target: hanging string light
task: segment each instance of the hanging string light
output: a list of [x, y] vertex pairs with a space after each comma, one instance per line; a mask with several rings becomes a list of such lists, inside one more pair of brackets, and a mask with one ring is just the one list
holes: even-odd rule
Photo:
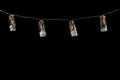
[[69, 21], [69, 27], [70, 29], [71, 37], [75, 37], [78, 36], [78, 35], [75, 24], [73, 20]]
[[46, 37], [46, 32], [44, 22], [45, 21], [41, 20], [39, 22], [39, 28], [40, 32], [39, 33], [40, 37]]
[[108, 31], [107, 28], [106, 20], [106, 16], [103, 15], [99, 17], [100, 19], [100, 28], [101, 32], [107, 32]]
[[110, 12], [107, 12], [101, 15], [91, 16], [79, 18], [71, 19], [58, 19], [60, 18], [52, 19], [42, 19], [36, 18], [25, 16], [14, 14], [14, 15], [5, 11], [1, 10], [0, 11], [2, 13], [9, 15], [9, 27], [10, 31], [16, 31], [16, 25], [14, 16], [17, 17], [24, 18], [28, 19], [35, 20], [39, 21], [39, 33], [40, 37], [46, 37], [46, 33], [44, 21], [54, 21], [52, 20], [57, 21], [69, 21], [69, 25], [71, 37], [74, 37], [78, 36], [78, 35], [75, 23], [74, 22], [74, 21], [83, 19], [98, 18], [99, 16], [100, 22], [100, 28], [101, 32], [107, 32], [108, 31], [107, 26], [106, 19], [106, 15], [107, 15], [120, 11], [120, 7], [119, 9], [114, 10]]
[[16, 31], [16, 23], [15, 22], [14, 15], [9, 15], [9, 27], [10, 31]]

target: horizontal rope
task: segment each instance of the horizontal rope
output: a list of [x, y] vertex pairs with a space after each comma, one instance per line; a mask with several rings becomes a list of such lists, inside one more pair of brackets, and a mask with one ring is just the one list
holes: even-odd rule
[[[74, 21], [83, 19], [94, 18], [98, 17], [102, 15], [106, 15], [114, 13], [120, 11], [120, 9], [117, 9], [110, 12], [107, 12], [103, 14], [99, 15], [91, 16], [84, 17], [71, 19], [58, 19], [60, 18], [52, 19], [42, 19], [36, 18], [25, 16], [14, 14], [14, 16], [22, 18], [25, 18], [35, 20], [39, 20], [52, 21], [67, 21], [74, 20]], [[5, 14], [10, 15], [11, 13], [1, 10], [0, 11], [0, 12]]]

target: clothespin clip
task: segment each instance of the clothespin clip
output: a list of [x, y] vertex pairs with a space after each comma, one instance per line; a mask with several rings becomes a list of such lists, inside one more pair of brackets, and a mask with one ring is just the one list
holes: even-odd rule
[[107, 28], [106, 20], [106, 16], [103, 15], [99, 17], [100, 19], [100, 28], [101, 32], [107, 32], [108, 31]]
[[39, 26], [40, 32], [39, 33], [40, 37], [46, 37], [46, 32], [44, 22], [45, 21], [41, 20], [39, 22]]
[[70, 29], [71, 37], [75, 37], [78, 36], [78, 35], [75, 24], [73, 20], [69, 21], [69, 27]]
[[9, 27], [10, 31], [16, 31], [16, 23], [15, 22], [14, 15], [9, 15]]

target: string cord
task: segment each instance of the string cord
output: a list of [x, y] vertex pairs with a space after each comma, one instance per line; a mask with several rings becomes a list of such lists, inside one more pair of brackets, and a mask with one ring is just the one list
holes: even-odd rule
[[[52, 19], [42, 19], [36, 18], [25, 16], [14, 14], [14, 16], [22, 18], [25, 18], [35, 20], [39, 20], [52, 21], [67, 21], [74, 20], [74, 21], [83, 19], [94, 18], [101, 16], [101, 15], [99, 15], [91, 16], [83, 17], [71, 19], [58, 19], [60, 18]], [[107, 15], [120, 11], [120, 7], [119, 9], [116, 9], [110, 12], [107, 12], [103, 14], [102, 15]], [[10, 15], [11, 13], [1, 10], [0, 11], [0, 12], [5, 14]]]

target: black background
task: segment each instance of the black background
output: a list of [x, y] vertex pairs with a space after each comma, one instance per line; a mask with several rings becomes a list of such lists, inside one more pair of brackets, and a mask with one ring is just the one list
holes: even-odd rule
[[[99, 48], [98, 50], [100, 51], [111, 44], [113, 44], [118, 40], [119, 30], [119, 12], [116, 12], [116, 13], [108, 15], [107, 18], [108, 30], [110, 30], [106, 33], [101, 33], [99, 27], [99, 18], [88, 19], [76, 21], [76, 26], [78, 30], [79, 36], [75, 38], [71, 38], [69, 30], [68, 22], [56, 21], [45, 21], [46, 28], [47, 32], [47, 37], [45, 38], [40, 38], [39, 36], [38, 25], [38, 21], [27, 19], [26, 19], [15, 17], [17, 26], [17, 31], [15, 32], [9, 32], [8, 15], [1, 13], [0, 14], [0, 26], [1, 44], [2, 49], [11, 49], [10, 51], [14, 50], [14, 48], [20, 51], [35, 49], [35, 53], [42, 54], [41, 51], [45, 51], [56, 52], [56, 55], [59, 51], [63, 51], [61, 53], [63, 54], [65, 50], [69, 51], [73, 51], [78, 48], [78, 54], [81, 54], [83, 49], [89, 49], [89, 47], [93, 47], [93, 50], [97, 47]], [[74, 1], [68, 1], [68, 3], [67, 3], [63, 1], [26, 1], [7, 1], [5, 2], [1, 2], [1, 6], [0, 9], [6, 11], [10, 13], [16, 14], [33, 17], [43, 19], [50, 18], [54, 19], [55, 18], [65, 18], [71, 19], [75, 18], [82, 17], [97, 15], [105, 13], [113, 10], [119, 8], [117, 4], [117, 2], [111, 1], [107, 2], [99, 1], [80, 1], [82, 2]], [[57, 47], [58, 51], [55, 51]], [[101, 46], [103, 47], [98, 47], [99, 46], [97, 45]], [[96, 47], [94, 47], [92, 46], [96, 46]], [[102, 49], [100, 49], [100, 48], [104, 48]], [[75, 53], [74, 53], [72, 54], [77, 54]]]
[[[69, 30], [68, 22], [56, 21], [45, 21], [46, 28], [47, 32], [47, 37], [45, 38], [40, 38], [39, 36], [38, 25], [38, 21], [27, 19], [26, 19], [15, 17], [17, 26], [17, 32], [9, 32], [8, 15], [1, 13], [0, 14], [0, 28], [2, 49], [12, 49], [10, 50], [12, 53], [12, 50], [23, 51], [25, 50], [30, 51], [31, 49], [35, 49], [34, 54], [45, 54], [40, 52], [43, 51], [50, 51], [48, 54], [50, 54], [55, 51], [57, 55], [59, 51], [62, 51], [61, 54], [67, 54], [69, 53], [64, 53], [65, 50], [69, 51], [73, 51], [78, 50], [77, 54], [79, 54], [83, 53], [82, 49], [86, 49], [85, 51], [91, 47], [93, 47], [92, 52], [96, 47], [100, 48], [96, 50], [103, 51], [105, 48], [111, 44], [115, 44], [113, 43], [118, 39], [119, 29], [119, 12], [113, 14], [111, 14], [107, 16], [108, 30], [110, 30], [106, 33], [101, 33], [99, 27], [99, 18], [88, 19], [76, 21], [76, 26], [78, 30], [79, 35], [80, 36], [75, 38], [71, 38]], [[54, 19], [55, 18], [65, 18], [71, 19], [75, 18], [82, 17], [97, 15], [105, 13], [113, 10], [119, 8], [117, 4], [117, 2], [111, 1], [107, 2], [99, 1], [80, 1], [82, 2], [74, 1], [68, 1], [68, 3], [67, 3], [63, 1], [26, 1], [9, 1], [5, 2], [1, 2], [2, 5], [1, 5], [0, 9], [6, 11], [10, 13], [16, 14], [33, 17], [43, 19], [50, 18]], [[72, 54], [76, 54], [76, 51], [75, 53]]]
[[[9, 29], [8, 19], [8, 15], [4, 14], [5, 13], [0, 13], [0, 53], [5, 56], [3, 57], [10, 58], [9, 60], [13, 59], [13, 62], [17, 60], [22, 61], [22, 60], [26, 60], [25, 64], [33, 62], [34, 63], [39, 63], [46, 61], [45, 63], [57, 61], [57, 62], [66, 59], [65, 64], [73, 62], [74, 63], [81, 61], [86, 63], [90, 61], [92, 62], [96, 61], [97, 58], [98, 62], [107, 59], [109, 63], [110, 60], [108, 59], [112, 59], [114, 55], [118, 56], [119, 36], [120, 16], [120, 12], [117, 12], [106, 16], [107, 20], [108, 28], [108, 32], [104, 33], [101, 33], [99, 27], [99, 18], [88, 19], [75, 21], [78, 32], [79, 37], [72, 38], [70, 35], [69, 29], [68, 22], [58, 21], [45, 21], [45, 24], [47, 33], [47, 37], [45, 38], [40, 38], [39, 35], [38, 25], [38, 21], [34, 20], [26, 19], [15, 17], [16, 22], [17, 30], [16, 32], [10, 32]], [[35, 1], [37, 0], [31, 1], [17, 1], [19, 0], [14, 1], [10, 0], [12, 1], [8, 1], [4, 2], [0, 1], [0, 9], [8, 12], [11, 13], [20, 15], [33, 17], [43, 19], [50, 18], [54, 19], [55, 18], [65, 18], [71, 19], [75, 18], [82, 17], [97, 15], [101, 14], [120, 8], [117, 3], [118, 2], [111, 1], [107, 2], [103, 1], [73, 1], [63, 1], [59, 0], [55, 1], [49, 0], [51, 1]]]

